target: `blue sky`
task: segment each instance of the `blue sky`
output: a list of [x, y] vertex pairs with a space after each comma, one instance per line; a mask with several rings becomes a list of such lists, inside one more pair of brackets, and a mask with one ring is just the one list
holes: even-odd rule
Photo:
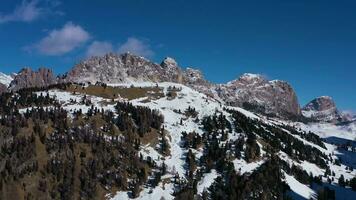
[[35, 68], [42, 66], [52, 67], [56, 73], [63, 73], [68, 70], [76, 63], [90, 55], [100, 55], [108, 51], [120, 52], [129, 51], [148, 57], [154, 61], [159, 62], [166, 56], [174, 57], [182, 67], [191, 66], [201, 69], [209, 80], [221, 83], [234, 79], [245, 72], [258, 73], [273, 79], [281, 79], [290, 82], [297, 92], [301, 104], [303, 105], [316, 96], [329, 95], [333, 97], [340, 108], [344, 110], [356, 111], [356, 11], [356, 1], [299, 0], [241, 1], [203, 1], [179, 0], [175, 1], [113, 0], [78, 0], [74, 1], [64, 0], [1, 0], [0, 5], [0, 71], [7, 73], [16, 72], [26, 65]]

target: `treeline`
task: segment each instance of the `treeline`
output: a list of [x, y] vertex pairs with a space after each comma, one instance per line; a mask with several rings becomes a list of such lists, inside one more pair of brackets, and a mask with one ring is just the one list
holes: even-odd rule
[[[31, 92], [20, 92], [16, 95], [10, 96], [2, 95], [0, 98], [10, 106], [9, 102], [16, 102], [21, 98], [20, 105], [27, 106], [31, 105], [37, 108], [27, 109], [22, 115], [15, 106], [11, 112], [2, 109], [0, 121], [0, 182], [0, 199], [102, 199], [107, 193], [120, 191], [131, 191], [129, 196], [134, 197], [138, 196], [144, 184], [157, 185], [160, 181], [160, 177], [166, 173], [166, 165], [159, 166], [150, 158], [144, 158], [138, 154], [141, 136], [153, 130], [163, 133], [161, 138], [165, 138], [162, 125], [163, 117], [156, 111], [143, 107], [137, 107], [127, 103], [118, 103], [116, 113], [102, 110], [92, 106], [86, 114], [79, 110], [69, 114], [47, 95], [35, 95]], [[162, 140], [162, 153], [167, 151], [167, 141]], [[5, 113], [18, 113], [9, 115]], [[50, 104], [48, 108], [43, 107]]]
[[0, 95], [0, 114], [4, 116], [8, 115], [12, 115], [18, 113], [18, 110], [22, 108], [33, 107], [40, 107], [52, 105], [53, 106], [57, 106], [58, 104], [54, 98], [50, 97], [48, 93], [44, 94], [42, 93], [38, 95], [29, 89], [30, 90], [22, 90], [17, 93], [4, 93]]
[[225, 171], [222, 176], [218, 177], [211, 187], [209, 189], [209, 195], [210, 199], [217, 200], [224, 199], [231, 200], [242, 199], [246, 199], [267, 200], [276, 199], [280, 200], [288, 198], [287, 193], [289, 187], [286, 183], [282, 181], [284, 177], [281, 171], [278, 158], [273, 156], [251, 174], [240, 175], [233, 169], [229, 171]]

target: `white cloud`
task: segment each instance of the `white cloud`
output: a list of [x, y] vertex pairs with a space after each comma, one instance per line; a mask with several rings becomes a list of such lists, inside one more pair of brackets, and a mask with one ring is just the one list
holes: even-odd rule
[[103, 41], [94, 41], [88, 48], [86, 54], [87, 57], [94, 56], [102, 56], [110, 52], [124, 53], [129, 52], [133, 54], [149, 58], [150, 57], [154, 55], [154, 51], [151, 48], [150, 44], [143, 40], [133, 37], [129, 37], [126, 42], [121, 45], [118, 45], [117, 48], [112, 47], [114, 46], [109, 42]]
[[88, 48], [86, 53], [87, 57], [96, 56], [101, 56], [105, 55], [105, 54], [113, 51], [113, 47], [111, 43], [104, 41], [94, 41]]
[[49, 35], [42, 39], [37, 44], [33, 45], [29, 48], [25, 48], [30, 50], [34, 49], [37, 50], [40, 54], [49, 55], [62, 55], [71, 51], [79, 47], [90, 39], [90, 34], [80, 26], [69, 22], [63, 26], [61, 29], [57, 30], [57, 29], [50, 31]]
[[5, 14], [0, 13], [0, 23], [4, 23], [17, 21], [24, 22], [31, 22], [38, 19], [43, 16], [47, 14], [64, 14], [62, 13], [63, 12], [51, 10], [53, 9], [59, 5], [60, 3], [59, 1], [39, 0], [22, 0], [21, 4], [17, 6], [16, 7], [12, 12], [8, 14], [3, 15]]
[[148, 43], [144, 41], [134, 37], [131, 37], [127, 39], [127, 41], [118, 48], [118, 53], [123, 53], [128, 52], [141, 56], [146, 57], [150, 57], [154, 55], [154, 53], [151, 47]]

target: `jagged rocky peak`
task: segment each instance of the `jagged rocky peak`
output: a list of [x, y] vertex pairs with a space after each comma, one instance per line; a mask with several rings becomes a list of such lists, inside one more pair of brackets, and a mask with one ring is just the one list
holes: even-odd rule
[[333, 99], [329, 96], [322, 96], [317, 98], [316, 98], [307, 104], [303, 109], [304, 110], [309, 110], [322, 111], [329, 110], [331, 109], [336, 110], [336, 105]]
[[341, 118], [341, 114], [338, 110], [334, 101], [331, 97], [327, 96], [322, 96], [317, 98], [316, 98], [311, 101], [303, 107], [302, 112], [305, 117], [311, 118], [315, 120], [324, 121], [333, 121], [340, 120]]
[[30, 68], [27, 67], [22, 69], [19, 73], [14, 76], [14, 78], [11, 82], [9, 88], [12, 90], [18, 90], [22, 88], [38, 87], [42, 87], [57, 83], [56, 82], [56, 78], [53, 73], [51, 69], [45, 68], [40, 68], [36, 71], [34, 71]]
[[136, 55], [129, 52], [127, 52], [120, 55], [116, 55], [118, 54], [111, 53], [107, 55], [106, 56], [115, 60], [115, 59], [119, 58], [125, 65], [137, 66], [141, 66], [147, 64], [153, 64], [149, 60], [141, 56]]
[[198, 69], [196, 69], [189, 67], [184, 70], [184, 82], [187, 84], [192, 86], [193, 87], [197, 87], [205, 86], [207, 87], [211, 85], [204, 77], [203, 72]]
[[175, 59], [174, 59], [170, 57], [167, 57], [161, 62], [160, 66], [166, 71], [163, 73], [167, 74], [171, 74], [172, 76], [170, 77], [174, 79], [171, 81], [182, 83], [183, 81], [183, 73], [181, 69]]
[[231, 105], [236, 106], [245, 107], [245, 108], [259, 112], [270, 114], [275, 114], [281, 117], [298, 116], [301, 114], [299, 104], [296, 93], [289, 83], [284, 81], [276, 80], [269, 81], [262, 75], [247, 73], [245, 73], [237, 79], [229, 82], [226, 84], [222, 84], [218, 85], [217, 89], [217, 93], [219, 97]]
[[71, 70], [68, 73], [65, 79], [72, 82], [90, 82], [94, 83], [98, 81], [108, 83], [119, 83], [137, 81], [149, 81], [160, 82], [164, 81], [181, 82], [181, 71], [179, 67], [174, 65], [177, 63], [171, 59], [165, 59], [161, 65], [154, 63], [143, 57], [137, 56], [130, 53], [118, 54], [111, 53], [104, 56], [98, 57], [93, 57], [78, 64]]

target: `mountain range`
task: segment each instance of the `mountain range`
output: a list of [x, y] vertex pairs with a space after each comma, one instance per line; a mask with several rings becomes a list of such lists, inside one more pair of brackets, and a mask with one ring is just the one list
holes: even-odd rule
[[262, 75], [246, 73], [225, 84], [213, 83], [206, 79], [201, 71], [191, 67], [183, 68], [172, 58], [168, 57], [158, 64], [129, 53], [119, 55], [109, 54], [99, 57], [92, 57], [77, 64], [64, 75], [55, 75], [51, 69], [43, 68], [36, 70], [25, 68], [11, 75], [0, 74], [0, 199], [101, 199], [120, 200], [125, 199], [208, 200], [232, 199], [274, 200], [291, 199], [297, 200], [314, 199], [339, 199], [354, 200], [356, 196], [356, 125], [355, 118], [340, 112], [332, 98], [327, 96], [317, 97], [301, 108], [296, 94], [289, 82], [278, 80], [269, 80]]
[[0, 74], [0, 92], [9, 91], [16, 91], [23, 88], [39, 87], [43, 87], [57, 83], [73, 82], [78, 83], [128, 83], [140, 81], [163, 82], [173, 82], [183, 84], [229, 105], [242, 107], [259, 113], [276, 116], [282, 118], [311, 120], [329, 122], [343, 122], [352, 120], [353, 117], [342, 113], [337, 108], [331, 97], [324, 96], [315, 98], [303, 107], [300, 107], [297, 95], [292, 87], [288, 82], [279, 80], [269, 80], [262, 75], [246, 73], [236, 79], [224, 84], [215, 84], [205, 79], [203, 73], [199, 70], [188, 67], [183, 70], [173, 58], [167, 57], [159, 64], [155, 63], [145, 58], [128, 53], [120, 54], [110, 53], [100, 57], [92, 57], [77, 64], [69, 71], [65, 74], [57, 77], [50, 68], [41, 68], [35, 71], [30, 68], [25, 68], [16, 74], [10, 75]]

